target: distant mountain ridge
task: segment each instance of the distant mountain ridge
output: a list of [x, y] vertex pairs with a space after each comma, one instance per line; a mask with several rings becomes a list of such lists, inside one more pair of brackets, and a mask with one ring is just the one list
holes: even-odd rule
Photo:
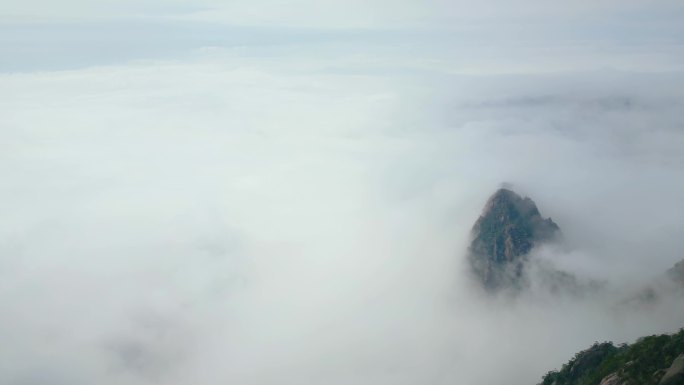
[[528, 197], [522, 197], [509, 189], [501, 188], [490, 197], [485, 206], [482, 214], [475, 223], [471, 232], [472, 240], [468, 249], [468, 261], [473, 273], [487, 291], [496, 291], [507, 288], [520, 288], [524, 283], [524, 269], [528, 254], [536, 245], [556, 239], [560, 231], [558, 225], [549, 218], [543, 218], [535, 203]]
[[674, 266], [667, 271], [667, 274], [670, 279], [679, 284], [684, 286], [684, 260], [680, 260], [682, 261], [677, 262]]

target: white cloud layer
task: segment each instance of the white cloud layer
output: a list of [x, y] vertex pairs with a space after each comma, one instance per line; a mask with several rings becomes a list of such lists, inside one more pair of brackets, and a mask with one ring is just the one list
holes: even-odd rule
[[[648, 312], [616, 306], [626, 288], [634, 291], [681, 259], [682, 197], [684, 193], [684, 113], [680, 47], [673, 45], [612, 46], [606, 53], [596, 43], [578, 47], [483, 45], [462, 52], [439, 45], [384, 43], [376, 34], [373, 41], [338, 40], [301, 44], [290, 43], [225, 47], [195, 43], [173, 60], [144, 60], [96, 66], [70, 64], [68, 69], [0, 73], [0, 214], [0, 383], [13, 385], [64, 384], [239, 384], [244, 385], [331, 384], [530, 384], [596, 340], [627, 341], [645, 334], [674, 331], [684, 325], [682, 298], [668, 297]], [[515, 301], [486, 300], [469, 286], [462, 263], [469, 231], [487, 197], [502, 181], [531, 196], [560, 226], [567, 241], [564, 250], [543, 249], [539, 255], [567, 269], [607, 281], [611, 289], [593, 299], [554, 298], [536, 291]], [[299, 11], [272, 7], [248, 20], [269, 23], [279, 18], [301, 25]], [[62, 2], [64, 9], [46, 8], [37, 16], [95, 14], [86, 4]], [[334, 4], [319, 24], [355, 25]], [[576, 3], [574, 13], [611, 10], [615, 2]], [[410, 4], [377, 8], [423, 18]], [[28, 3], [3, 6], [3, 13], [29, 14]], [[229, 6], [207, 3], [220, 16]], [[373, 5], [359, 10], [362, 15], [373, 15]], [[439, 8], [431, 6], [426, 12], [438, 18]], [[124, 14], [130, 14], [127, 3], [117, 3]], [[560, 11], [530, 8], [533, 13]], [[159, 3], [148, 3], [156, 15]]]

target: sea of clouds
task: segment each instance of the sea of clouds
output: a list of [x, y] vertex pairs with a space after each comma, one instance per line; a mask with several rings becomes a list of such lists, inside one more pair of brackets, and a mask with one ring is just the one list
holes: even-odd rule
[[[615, 68], [567, 70], [558, 59], [552, 72], [543, 70], [549, 61], [537, 50], [536, 61], [506, 72], [512, 56], [502, 56], [495, 69], [478, 65], [491, 62], [479, 47], [467, 70], [453, 69], [460, 55], [427, 49], [413, 56], [410, 48], [374, 51], [375, 45], [351, 49], [338, 41], [335, 46], [204, 47], [175, 59], [147, 59], [54, 69], [3, 72], [0, 76], [0, 316], [0, 383], [13, 385], [286, 384], [532, 384], [595, 341], [629, 342], [642, 335], [675, 331], [684, 325], [682, 298], [669, 297], [647, 309], [617, 305], [681, 259], [682, 201], [684, 190], [684, 90], [679, 86], [684, 76], [667, 65]], [[470, 282], [464, 260], [470, 229], [489, 195], [504, 182], [535, 200], [544, 216], [551, 216], [564, 233], [564, 247], [541, 250], [538, 256], [578, 275], [604, 281], [609, 289], [602, 296], [577, 298], [533, 291], [517, 298], [485, 298]], [[564, 55], [586, 64], [590, 53]]]

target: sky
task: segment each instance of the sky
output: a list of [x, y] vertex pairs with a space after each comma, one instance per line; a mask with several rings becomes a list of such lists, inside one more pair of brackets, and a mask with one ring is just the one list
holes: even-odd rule
[[[0, 194], [0, 383], [14, 385], [149, 384], [374, 384], [532, 384], [596, 341], [630, 342], [642, 335], [673, 332], [684, 326], [682, 294], [668, 294], [649, 309], [625, 301], [644, 287], [663, 280], [662, 273], [684, 257], [681, 246], [684, 181], [684, 6], [678, 1], [578, 1], [562, 5], [546, 2], [372, 1], [126, 1], [30, 0], [0, 5], [0, 173], [4, 181]], [[538, 249], [533, 257], [605, 285], [600, 295], [589, 297], [556, 296], [536, 287], [519, 298], [486, 298], [471, 284], [464, 261], [470, 230], [487, 199], [503, 182], [535, 200], [543, 215], [552, 217], [563, 233], [563, 245]]]

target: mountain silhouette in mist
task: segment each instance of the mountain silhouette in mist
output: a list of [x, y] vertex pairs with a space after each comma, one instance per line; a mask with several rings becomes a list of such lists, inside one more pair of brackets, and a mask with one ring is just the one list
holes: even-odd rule
[[553, 240], [557, 237], [560, 231], [559, 226], [549, 218], [543, 218], [535, 203], [528, 197], [522, 197], [511, 190], [502, 187], [494, 193], [487, 202], [481, 215], [472, 228], [472, 240], [468, 249], [468, 254], [467, 258], [473, 273], [487, 291], [492, 292], [508, 288], [521, 288], [524, 284], [524, 272], [529, 253], [536, 245]]
[[683, 286], [684, 286], [684, 260], [680, 260], [682, 261], [677, 262], [672, 268], [667, 271], [667, 274], [670, 279]]

